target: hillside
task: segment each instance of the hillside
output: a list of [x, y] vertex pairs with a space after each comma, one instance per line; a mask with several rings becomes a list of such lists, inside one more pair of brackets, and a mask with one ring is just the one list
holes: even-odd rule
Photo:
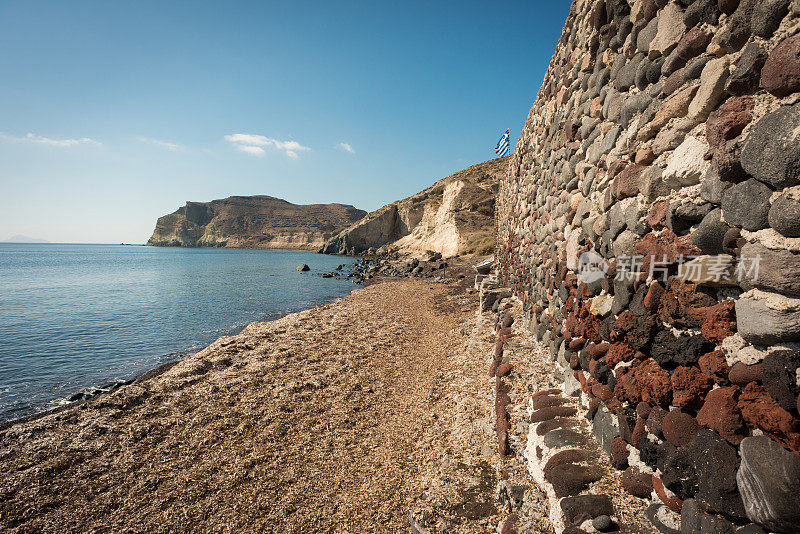
[[362, 218], [367, 213], [350, 205], [330, 204], [296, 205], [275, 197], [265, 196], [234, 196], [205, 203], [190, 201], [173, 213], [160, 217], [147, 244], [155, 246], [251, 248], [266, 248], [312, 250], [318, 249], [338, 230]]
[[505, 175], [507, 168], [507, 159], [499, 158], [471, 166], [436, 182], [431, 186], [412, 196], [381, 207], [339, 233], [328, 241], [320, 252], [330, 254], [356, 254], [389, 245], [404, 252], [422, 252], [430, 250], [449, 256], [459, 253], [492, 253], [494, 244], [494, 201], [500, 178]]

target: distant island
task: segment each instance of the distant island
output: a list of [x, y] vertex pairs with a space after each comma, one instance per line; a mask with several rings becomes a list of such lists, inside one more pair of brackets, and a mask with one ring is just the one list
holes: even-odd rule
[[17, 234], [5, 240], [0, 241], [0, 242], [5, 243], [39, 243], [37, 244], [46, 243], [50, 243], [50, 241], [44, 239], [38, 238], [34, 238], [19, 234]]
[[317, 250], [338, 232], [363, 218], [368, 213], [350, 205], [330, 204], [296, 205], [282, 199], [269, 196], [234, 196], [209, 202], [188, 202], [173, 213], [158, 218], [154, 231], [147, 244], [153, 246], [249, 248], [263, 248], [305, 250]]

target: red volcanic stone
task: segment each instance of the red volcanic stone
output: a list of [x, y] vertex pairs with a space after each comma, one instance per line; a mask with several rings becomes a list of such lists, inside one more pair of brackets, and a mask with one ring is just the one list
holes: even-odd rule
[[646, 427], [651, 434], [658, 436], [662, 433], [662, 424], [664, 418], [668, 412], [660, 407], [657, 406], [652, 408], [646, 422]]
[[653, 204], [645, 218], [645, 224], [654, 229], [661, 229], [666, 227], [666, 218], [669, 205], [669, 200], [663, 200]]
[[629, 454], [625, 440], [618, 436], [612, 440], [610, 447], [610, 459], [612, 466], [619, 470], [625, 470], [628, 466], [628, 460]]
[[693, 328], [700, 327], [705, 320], [708, 309], [718, 303], [715, 298], [698, 290], [697, 285], [689, 282], [685, 282], [677, 278], [670, 278], [665, 292], [661, 299], [661, 303], [658, 313], [659, 318], [666, 323]]
[[684, 70], [685, 69], [681, 68], [669, 75], [664, 81], [662, 89], [665, 95], [670, 95], [676, 91], [682, 86], [684, 85], [683, 74]]
[[768, 57], [761, 71], [761, 87], [775, 96], [783, 97], [800, 90], [800, 33], [784, 40], [775, 47]]
[[706, 312], [706, 316], [701, 328], [701, 332], [706, 339], [714, 343], [720, 343], [726, 338], [736, 333], [735, 301], [729, 299], [710, 307]]
[[620, 368], [615, 374], [617, 382], [614, 390], [614, 394], [617, 399], [622, 402], [638, 402], [642, 399], [637, 394], [635, 383], [634, 371], [630, 368]]
[[496, 367], [496, 377], [506, 377], [513, 369], [513, 365], [509, 363], [503, 363]]
[[580, 369], [580, 362], [579, 358], [578, 353], [572, 353], [570, 357], [569, 365], [572, 370], [576, 370]]
[[662, 423], [662, 432], [666, 440], [676, 447], [680, 447], [689, 443], [700, 427], [694, 417], [686, 413], [679, 410], [673, 410], [664, 416]]
[[739, 4], [741, 0], [718, 0], [718, 8], [724, 13], [730, 15], [735, 11]]
[[495, 345], [495, 349], [494, 354], [496, 358], [503, 356], [504, 344], [502, 341], [497, 341]]
[[717, 350], [700, 356], [698, 364], [701, 370], [712, 379], [715, 383], [720, 385], [726, 383], [729, 370], [726, 360], [721, 350]]
[[662, 482], [659, 478], [652, 474], [652, 486], [662, 503], [675, 513], [680, 513], [683, 503], [683, 501], [677, 497], [668, 497]]
[[740, 395], [738, 405], [745, 420], [749, 425], [759, 428], [783, 445], [794, 451], [800, 449], [800, 420], [781, 407], [764, 389], [761, 385], [751, 382], [744, 389]]
[[586, 342], [587, 341], [583, 338], [579, 337], [578, 338], [572, 339], [569, 344], [569, 349], [574, 351], [578, 351], [583, 348]]
[[699, 26], [695, 26], [685, 34], [678, 43], [675, 52], [679, 57], [685, 60], [691, 59], [704, 52], [711, 40], [712, 35], [706, 32]]
[[490, 378], [496, 376], [496, 372], [498, 364], [498, 359], [495, 359], [492, 363], [490, 367], [489, 374]]
[[552, 419], [559, 417], [569, 417], [575, 415], [577, 412], [576, 408], [564, 406], [552, 406], [550, 407], [546, 407], [532, 412], [530, 419], [530, 423], [534, 423]]
[[672, 395], [670, 376], [668, 372], [660, 367], [656, 361], [651, 358], [645, 361], [634, 370], [635, 387], [637, 395], [642, 401], [647, 402], [653, 405], [667, 406], [671, 403]]
[[648, 167], [634, 164], [627, 167], [618, 174], [614, 179], [610, 187], [611, 193], [615, 198], [620, 199], [637, 196], [639, 192], [639, 182], [642, 174]]
[[519, 516], [515, 513], [511, 513], [506, 519], [502, 526], [501, 530], [501, 534], [517, 534], [516, 524]]
[[635, 358], [636, 352], [634, 349], [625, 343], [618, 342], [611, 345], [605, 358], [606, 364], [613, 369], [618, 363], [631, 361]]
[[702, 404], [702, 399], [710, 390], [713, 384], [713, 380], [706, 374], [699, 369], [694, 367], [677, 367], [673, 373], [671, 379], [673, 390], [673, 404], [678, 407], [682, 408], [698, 406]]
[[[650, 273], [650, 264], [661, 266], [664, 261], [671, 263], [675, 262], [682, 258], [689, 256], [702, 255], [701, 250], [695, 246], [691, 238], [691, 234], [679, 237], [669, 229], [665, 229], [659, 236], [653, 233], [646, 234], [635, 246], [636, 252], [642, 255], [642, 273]], [[658, 276], [660, 273], [656, 271], [654, 276]]]
[[642, 417], [638, 417], [638, 418], [631, 435], [631, 443], [638, 448], [642, 438], [646, 433], [646, 418]]
[[666, 289], [657, 281], [651, 284], [645, 297], [643, 303], [646, 310], [651, 313], [656, 313], [659, 307], [661, 299]]
[[553, 395], [562, 393], [562, 390], [558, 388], [553, 388], [549, 389], [541, 390], [535, 393], [531, 396], [531, 399], [535, 399], [542, 396], [548, 395]]
[[744, 437], [745, 429], [737, 399], [739, 391], [738, 387], [731, 386], [727, 387], [721, 387], [708, 393], [704, 403], [697, 415], [697, 422], [701, 425], [716, 431], [725, 439], [735, 445], [739, 444]]
[[622, 487], [629, 493], [640, 498], [646, 498], [650, 496], [652, 488], [652, 475], [644, 473], [633, 467], [629, 467], [623, 472], [622, 479]]
[[730, 369], [728, 375], [729, 381], [734, 384], [743, 387], [752, 382], [761, 383], [763, 374], [763, 368], [761, 364], [747, 365], [741, 362], [736, 362]]
[[642, 165], [650, 165], [656, 158], [655, 154], [650, 146], [638, 149], [635, 155], [635, 163]]
[[742, 131], [752, 120], [752, 114], [754, 103], [752, 97], [747, 96], [730, 98], [721, 106], [710, 114], [706, 123], [706, 136], [710, 146], [715, 149], [726, 141], [736, 138]]
[[505, 456], [509, 454], [510, 450], [508, 442], [508, 431], [504, 429], [500, 429], [498, 428], [497, 432], [498, 448], [498, 452], [500, 456]]
[[545, 478], [553, 485], [554, 492], [558, 498], [565, 497], [578, 494], [585, 489], [592, 483], [602, 478], [602, 471], [594, 466], [590, 467], [574, 464], [556, 465]]
[[637, 417], [647, 419], [652, 410], [652, 408], [648, 403], [644, 402], [639, 402], [636, 407]]
[[557, 396], [551, 395], [544, 395], [537, 397], [533, 398], [532, 402], [532, 406], [534, 410], [536, 410], [547, 407], [552, 406], [560, 406], [568, 402], [565, 398]]
[[579, 449], [568, 449], [559, 452], [552, 456], [545, 465], [542, 472], [547, 476], [556, 466], [583, 462], [589, 460], [589, 455], [587, 451]]
[[613, 397], [613, 393], [608, 385], [597, 383], [591, 386], [592, 394], [605, 402], [609, 401]]
[[594, 343], [587, 346], [587, 351], [590, 357], [594, 360], [598, 359], [605, 355], [608, 351], [610, 347], [610, 343]]

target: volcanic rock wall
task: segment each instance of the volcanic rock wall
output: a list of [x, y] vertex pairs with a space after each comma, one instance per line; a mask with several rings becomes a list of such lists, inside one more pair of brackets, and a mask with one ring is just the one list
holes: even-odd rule
[[500, 278], [524, 303], [531, 328], [559, 362], [567, 392], [583, 396], [596, 434], [617, 468], [626, 470], [623, 480], [653, 483], [652, 496], [682, 515], [682, 532], [729, 531], [750, 521], [774, 532], [800, 532], [800, 418], [800, 386], [800, 68], [800, 0], [576, 0], [499, 190], [496, 217], [496, 254]]

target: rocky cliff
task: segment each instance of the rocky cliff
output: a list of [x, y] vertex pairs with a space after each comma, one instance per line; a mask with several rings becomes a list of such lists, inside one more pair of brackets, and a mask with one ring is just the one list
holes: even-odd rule
[[281, 199], [268, 196], [234, 196], [205, 203], [190, 201], [173, 213], [159, 218], [148, 245], [161, 246], [249, 248], [263, 248], [317, 250], [336, 232], [362, 218], [367, 213], [349, 205], [333, 204], [296, 205]]
[[391, 203], [369, 214], [361, 220], [342, 231], [326, 243], [320, 252], [335, 254], [356, 254], [386, 246], [391, 246], [405, 252], [423, 252], [429, 250], [449, 256], [459, 253], [492, 253], [494, 238], [494, 200], [500, 178], [507, 170], [507, 159], [498, 158], [480, 164], [474, 165], [438, 181], [428, 188], [408, 198]]
[[[501, 184], [497, 202], [497, 254], [500, 282], [522, 301], [532, 331], [549, 348], [565, 392], [578, 397], [613, 465], [622, 470], [625, 490], [652, 501], [651, 515], [661, 532], [732, 532], [752, 521], [747, 532], [800, 532], [800, 456], [800, 346], [800, 26], [800, 2], [792, 0], [576, 0]], [[558, 439], [544, 427], [531, 425], [528, 443]], [[550, 463], [581, 477], [586, 469], [555, 456]], [[535, 416], [549, 419], [543, 408]]]

